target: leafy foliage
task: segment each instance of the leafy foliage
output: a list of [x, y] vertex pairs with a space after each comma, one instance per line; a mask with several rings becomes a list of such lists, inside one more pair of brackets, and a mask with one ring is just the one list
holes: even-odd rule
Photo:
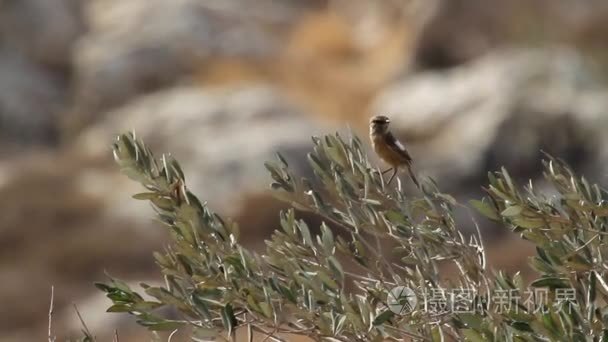
[[[608, 211], [605, 191], [575, 176], [565, 164], [551, 158], [545, 163], [545, 177], [556, 193], [550, 197], [535, 190], [531, 184], [522, 189], [516, 186], [505, 170], [489, 174], [488, 197], [470, 204], [483, 215], [517, 232], [537, 245], [538, 254], [530, 261], [540, 276], [529, 286], [544, 289], [551, 295], [568, 288], [573, 296], [558, 298], [553, 296], [541, 305], [529, 307], [518, 301], [526, 290], [521, 277], [486, 270], [484, 250], [480, 235], [465, 237], [456, 227], [453, 212], [458, 203], [448, 194], [441, 193], [432, 179], [426, 180], [418, 197], [407, 194], [400, 184], [387, 186], [380, 172], [370, 164], [358, 137], [344, 139], [337, 134], [313, 139], [314, 149], [308, 157], [315, 174], [313, 181], [296, 177], [282, 156], [265, 164], [273, 180], [271, 185], [276, 196], [294, 208], [280, 214], [281, 230], [274, 232], [263, 255], [250, 251], [239, 244], [238, 225], [217, 215], [188, 190], [183, 172], [175, 160], [165, 155], [158, 160], [143, 143], [130, 134], [120, 136], [113, 147], [115, 159], [124, 173], [148, 189], [134, 198], [151, 202], [159, 219], [172, 233], [173, 241], [164, 253], [154, 253], [166, 281], [165, 287], [141, 286], [154, 301], [147, 300], [118, 279], [97, 285], [114, 303], [107, 311], [130, 313], [151, 330], [172, 330], [186, 325], [193, 328], [193, 339], [232, 338], [236, 328], [245, 327], [280, 340], [282, 332], [305, 335], [317, 340], [337, 341], [416, 340], [518, 340], [523, 341], [572, 340], [597, 340], [608, 337], [606, 258], [608, 250], [603, 247]], [[411, 288], [421, 303], [412, 310], [396, 313], [389, 300], [391, 290], [399, 286]], [[297, 219], [294, 209], [314, 212], [325, 219], [315, 235], [306, 222]], [[451, 288], [469, 294], [473, 311], [454, 310], [457, 298]], [[168, 320], [157, 313], [160, 306], [173, 306], [181, 313], [181, 320]], [[450, 263], [457, 265], [458, 273], [449, 279], [440, 277], [439, 268]], [[429, 294], [438, 294], [448, 310], [431, 310]], [[499, 311], [491, 305], [497, 292], [509, 294]]]

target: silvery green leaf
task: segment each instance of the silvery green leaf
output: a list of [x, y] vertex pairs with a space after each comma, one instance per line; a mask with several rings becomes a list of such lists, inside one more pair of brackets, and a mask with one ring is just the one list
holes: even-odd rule
[[342, 282], [343, 282], [344, 276], [344, 272], [342, 266], [338, 260], [333, 256], [329, 256], [327, 259], [329, 263], [330, 268], [336, 277]]
[[147, 192], [143, 193], [139, 193], [132, 196], [132, 198], [140, 200], [149, 200], [158, 198], [160, 195], [156, 193], [152, 192]]
[[331, 289], [335, 291], [339, 289], [339, 284], [333, 279], [323, 270], [319, 270], [316, 274], [317, 278], [321, 280], [321, 282]]
[[220, 333], [220, 330], [216, 328], [200, 327], [195, 327], [193, 330], [192, 335], [191, 337], [193, 341], [198, 342], [202, 342], [215, 341]]
[[513, 205], [508, 207], [500, 213], [502, 214], [500, 215], [507, 217], [512, 217], [520, 215], [523, 210], [524, 209], [520, 206], [516, 205]]
[[321, 225], [321, 235], [322, 245], [324, 250], [327, 255], [332, 255], [335, 248], [335, 243], [334, 239], [333, 234], [330, 228], [323, 222]]
[[325, 179], [330, 179], [332, 178], [327, 171], [323, 166], [323, 165], [316, 155], [309, 153], [308, 155], [308, 159], [310, 164], [315, 172], [320, 178]]
[[304, 242], [310, 247], [314, 249], [314, 246], [311, 234], [307, 224], [303, 221], [301, 220], [297, 222], [297, 227], [299, 230]]
[[497, 214], [495, 208], [494, 208], [489, 204], [484, 201], [474, 200], [469, 201], [469, 202], [479, 213], [492, 220], [500, 220], [500, 218]]
[[600, 275], [598, 272], [594, 271], [593, 270], [593, 275], [594, 273], [595, 277], [600, 285], [603, 293], [604, 293], [604, 295], [608, 296], [608, 283], [605, 277], [605, 276]]
[[555, 277], [548, 276], [546, 277], [542, 277], [534, 281], [530, 284], [530, 286], [535, 287], [547, 287], [552, 289], [557, 288], [568, 288], [569, 286], [568, 282], [569, 283], [567, 278]]
[[235, 316], [234, 317], [234, 312], [232, 306], [228, 303], [223, 309], [221, 312], [222, 321], [224, 327], [227, 331], [228, 336], [231, 336], [235, 329], [237, 325], [237, 320]]
[[376, 326], [378, 325], [382, 325], [395, 316], [395, 313], [392, 311], [387, 309], [382, 312], [375, 317], [372, 324]]
[[150, 330], [155, 331], [172, 331], [181, 327], [185, 325], [187, 323], [180, 321], [163, 320], [163, 321], [156, 322], [138, 321], [139, 324], [146, 327]]

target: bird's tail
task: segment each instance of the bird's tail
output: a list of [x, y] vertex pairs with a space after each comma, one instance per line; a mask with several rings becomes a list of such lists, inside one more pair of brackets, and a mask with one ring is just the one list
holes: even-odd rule
[[412, 180], [417, 187], [418, 188], [420, 189], [420, 185], [413, 171], [411, 164], [408, 164], [407, 169], [408, 167], [408, 172]]

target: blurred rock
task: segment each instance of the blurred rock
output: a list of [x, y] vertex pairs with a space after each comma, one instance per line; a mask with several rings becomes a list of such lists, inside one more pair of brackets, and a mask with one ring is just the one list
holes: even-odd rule
[[32, 63], [17, 54], [0, 49], [0, 142], [5, 149], [9, 145], [20, 147], [35, 144], [48, 144], [57, 141], [57, 124], [58, 114], [63, 107], [65, 93], [62, 83], [46, 70], [38, 65]]
[[55, 286], [53, 332], [59, 336], [58, 340], [66, 340], [69, 326], [61, 317], [65, 311], [71, 311], [71, 303], [77, 302], [95, 292], [93, 281], [104, 280], [104, 271], [124, 279], [158, 278], [156, 266], [150, 256], [152, 250], [160, 250], [167, 233], [148, 220], [144, 230], [132, 219], [123, 219], [107, 215], [105, 208], [105, 199], [83, 190], [80, 184], [80, 174], [92, 169], [103, 175], [105, 163], [94, 160], [86, 160], [62, 153], [30, 153], [23, 156], [1, 159], [0, 170], [5, 180], [0, 187], [0, 271], [2, 275], [2, 284], [0, 315], [6, 319], [0, 320], [0, 341], [33, 341], [46, 340], [51, 286]]
[[71, 120], [75, 129], [81, 127], [106, 110], [120, 105], [135, 95], [156, 90], [175, 83], [193, 71], [202, 69], [206, 60], [217, 57], [226, 58], [243, 58], [251, 60], [261, 60], [276, 55], [286, 28], [304, 9], [317, 7], [322, 1], [313, 1], [303, 5], [296, 1], [280, 2], [266, 0], [253, 5], [243, 1], [208, 2], [196, 0], [135, 0], [126, 2], [115, 0], [93, 0], [86, 5], [87, 19], [91, 27], [91, 31], [80, 40], [75, 50], [77, 100]]
[[449, 180], [446, 185], [458, 186], [459, 181], [470, 180], [477, 184], [485, 182], [485, 173], [504, 165], [514, 174], [527, 179], [540, 169], [541, 149], [570, 162], [576, 167], [585, 166], [586, 161], [600, 168], [608, 159], [608, 151], [605, 130], [608, 126], [608, 91], [605, 85], [594, 80], [593, 71], [584, 64], [581, 56], [571, 51], [557, 49], [544, 51], [528, 50], [500, 50], [460, 67], [442, 72], [424, 72], [397, 82], [378, 97], [372, 111], [393, 117], [393, 127], [407, 136], [412, 144], [412, 154], [418, 165], [438, 180]]
[[[182, 163], [189, 187], [204, 201], [208, 200], [213, 208], [223, 213], [234, 213], [238, 208], [238, 200], [248, 193], [255, 193], [268, 189], [269, 177], [263, 165], [263, 161], [274, 159], [276, 152], [281, 152], [297, 171], [306, 172], [305, 161], [312, 144], [310, 137], [325, 130], [317, 125], [302, 112], [283, 98], [282, 94], [275, 89], [262, 86], [252, 86], [204, 89], [184, 86], [140, 98], [106, 115], [107, 119], [84, 132], [73, 146], [88, 156], [110, 156], [108, 145], [118, 134], [133, 130], [159, 155], [163, 152], [169, 152]], [[100, 191], [114, 191], [101, 185]], [[121, 176], [124, 182], [132, 182]]]
[[[322, 113], [324, 118], [339, 121], [353, 121], [367, 114], [367, 110], [372, 96], [404, 69], [406, 60], [411, 56], [414, 28], [409, 24], [392, 17], [387, 13], [362, 13], [368, 6], [356, 6], [352, 4], [353, 13], [342, 14], [347, 11], [324, 11], [306, 16], [296, 24], [291, 32], [280, 63], [271, 65], [272, 70], [278, 72], [279, 83], [296, 99], [308, 107], [313, 108], [312, 112]], [[357, 5], [362, 5], [362, 1], [357, 1]], [[369, 6], [371, 11], [376, 6]]]
[[421, 30], [416, 55], [416, 66], [423, 68], [442, 68], [455, 66], [477, 57], [497, 47], [514, 45], [537, 46], [549, 42], [574, 46], [605, 61], [605, 34], [608, 29], [608, 3], [603, 1], [503, 0], [492, 1], [478, 0], [439, 0], [437, 8]]
[[434, 13], [423, 27], [418, 38], [418, 43], [415, 60], [415, 64], [422, 68], [441, 68], [454, 66], [475, 58], [497, 45], [498, 41], [504, 40], [506, 22], [501, 17], [511, 15], [510, 10], [513, 6], [511, 1], [517, 4], [518, 0], [502, 1], [494, 1], [490, 4], [482, 0], [439, 0], [436, 5]]
[[84, 30], [84, 23], [80, 11], [81, 1], [75, 0], [8, 0], [0, 2], [0, 47], [4, 46], [8, 50], [16, 51], [39, 63], [50, 66], [64, 68], [69, 66], [71, 62], [71, 52], [72, 45], [76, 39]]

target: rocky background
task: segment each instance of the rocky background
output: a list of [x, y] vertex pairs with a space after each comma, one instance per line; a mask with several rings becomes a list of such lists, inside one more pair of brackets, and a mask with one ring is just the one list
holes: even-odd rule
[[[75, 302], [90, 329], [104, 341], [117, 329], [122, 341], [149, 340], [152, 336], [123, 315], [103, 313], [108, 303], [93, 287], [91, 282], [104, 279], [104, 272], [129, 281], [160, 281], [150, 254], [166, 245], [166, 233], [153, 221], [151, 208], [130, 198], [140, 187], [118, 173], [109, 150], [114, 135], [132, 129], [158, 152], [170, 152], [182, 162], [191, 188], [214, 209], [239, 221], [251, 247], [260, 248], [263, 237], [275, 228], [280, 205], [266, 193], [268, 179], [262, 163], [280, 150], [303, 175], [309, 172], [304, 159], [311, 146], [310, 136], [345, 129], [346, 125], [365, 137], [368, 117], [375, 114], [391, 115], [394, 128], [409, 145], [420, 175], [435, 177], [442, 188], [463, 202], [481, 194], [487, 171], [506, 166], [519, 181], [539, 178], [541, 149], [564, 159], [593, 180], [605, 185], [608, 156], [608, 48], [608, 3], [603, 1], [509, 0], [395, 0], [375, 1], [353, 0], [170, 0], [0, 0], [0, 284], [0, 341], [46, 340], [51, 284], [55, 286], [53, 331], [60, 339], [78, 336], [80, 324], [71, 304]], [[521, 269], [532, 249], [504, 231], [485, 223], [484, 232], [493, 265], [513, 271]]]

